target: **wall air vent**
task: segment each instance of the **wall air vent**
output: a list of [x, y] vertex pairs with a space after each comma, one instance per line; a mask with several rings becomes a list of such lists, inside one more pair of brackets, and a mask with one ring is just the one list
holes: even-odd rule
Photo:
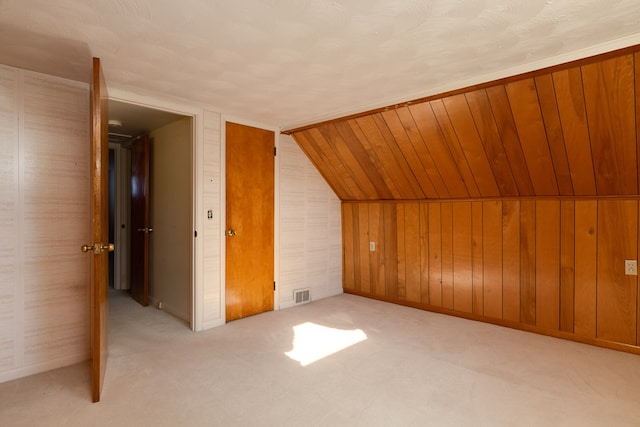
[[310, 289], [303, 289], [299, 290], [294, 290], [294, 300], [296, 305], [298, 304], [302, 304], [310, 302]]

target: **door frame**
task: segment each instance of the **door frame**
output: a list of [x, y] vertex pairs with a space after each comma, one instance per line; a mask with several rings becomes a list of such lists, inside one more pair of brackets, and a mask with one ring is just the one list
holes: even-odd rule
[[[191, 117], [192, 131], [191, 149], [192, 163], [192, 197], [193, 203], [192, 230], [202, 230], [205, 213], [202, 212], [203, 200], [201, 188], [202, 183], [198, 178], [203, 168], [202, 155], [204, 142], [203, 131], [203, 110], [195, 107], [132, 93], [111, 88], [108, 99], [112, 100]], [[204, 255], [202, 239], [194, 238], [191, 273], [191, 309], [190, 328], [195, 331], [202, 330], [204, 322], [203, 315], [203, 302], [204, 298], [203, 285], [203, 275]]]
[[274, 132], [274, 145], [278, 154], [274, 157], [274, 281], [276, 281], [276, 289], [274, 292], [274, 298], [273, 311], [277, 311], [280, 309], [279, 262], [279, 199], [280, 195], [279, 186], [279, 162], [280, 128], [226, 114], [221, 114], [221, 120], [220, 131], [221, 135], [220, 154], [221, 162], [220, 170], [221, 178], [221, 207], [220, 235], [224, 237], [220, 240], [221, 268], [220, 286], [221, 310], [221, 318], [226, 320], [226, 242], [225, 233], [227, 228], [226, 219], [226, 173], [226, 128], [227, 122], [268, 130]]
[[[129, 208], [129, 204], [127, 188], [127, 183], [124, 178], [126, 174], [125, 166], [128, 160], [127, 150], [123, 149], [122, 144], [113, 143], [109, 143], [109, 149], [114, 151], [114, 169], [115, 175], [114, 196], [117, 209], [114, 213], [114, 243], [116, 247], [114, 254], [114, 274], [113, 281], [115, 290], [125, 290], [129, 289], [128, 269], [128, 255], [129, 247], [125, 243], [127, 240], [120, 225], [123, 224], [128, 224], [127, 215]], [[129, 233], [128, 229], [123, 231]]]

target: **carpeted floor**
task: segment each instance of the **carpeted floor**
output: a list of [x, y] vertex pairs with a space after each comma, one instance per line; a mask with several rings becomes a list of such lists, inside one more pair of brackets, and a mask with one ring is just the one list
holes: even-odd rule
[[115, 293], [110, 302], [109, 359], [101, 403], [90, 403], [88, 362], [0, 384], [0, 426], [424, 426], [640, 426], [640, 356], [628, 354], [393, 305], [345, 294], [286, 310], [246, 318], [209, 331], [193, 333], [184, 324], [157, 308], [142, 308], [124, 294]]

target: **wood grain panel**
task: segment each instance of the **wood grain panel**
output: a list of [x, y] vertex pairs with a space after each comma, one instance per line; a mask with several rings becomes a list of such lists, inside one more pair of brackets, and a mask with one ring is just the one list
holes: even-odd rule
[[429, 246], [429, 204], [425, 203], [419, 203], [420, 227], [420, 257], [421, 279], [421, 303], [429, 305], [429, 263], [430, 259]]
[[575, 277], [575, 201], [563, 200], [561, 203], [561, 221], [560, 230], [561, 236], [560, 244], [561, 248], [560, 261], [560, 328], [562, 331], [574, 333]]
[[386, 122], [380, 114], [373, 115], [373, 120], [386, 146], [390, 148], [399, 169], [398, 177], [402, 177], [404, 199], [423, 199], [425, 195], [416, 177], [408, 163], [404, 154], [398, 145]]
[[598, 201], [598, 214], [597, 303], [597, 338], [627, 344], [636, 345], [637, 299], [637, 276], [626, 276], [624, 270], [624, 259], [636, 260], [638, 255], [638, 202], [634, 200], [620, 201]]
[[371, 288], [370, 269], [370, 256], [369, 243], [370, 239], [369, 232], [369, 209], [368, 205], [363, 203], [358, 205], [358, 228], [357, 226], [358, 233], [357, 237], [359, 242], [358, 246], [359, 278], [356, 274], [356, 288], [363, 292], [370, 292]]
[[470, 202], [457, 202], [452, 204], [453, 213], [453, 309], [457, 311], [469, 313], [473, 313], [473, 271], [472, 226], [472, 207]]
[[428, 241], [429, 263], [428, 262], [429, 274], [429, 304], [433, 306], [442, 307], [442, 245], [441, 222], [441, 203], [428, 204], [428, 221], [429, 226]]
[[377, 125], [374, 117], [366, 117], [355, 119], [351, 126], [357, 134], [356, 125], [364, 135], [361, 137], [367, 141], [372, 150], [376, 152], [382, 168], [387, 176], [385, 180], [395, 199], [408, 199], [415, 198], [415, 194], [412, 186], [405, 175], [404, 170], [409, 168], [404, 159], [401, 155], [395, 142], [390, 144], [385, 139]]
[[506, 200], [502, 202], [502, 233], [503, 255], [503, 319], [515, 322], [520, 322], [520, 202], [516, 200]]
[[490, 165], [501, 196], [518, 196], [518, 190], [512, 173], [510, 164], [504, 149], [499, 131], [491, 110], [488, 97], [485, 90], [479, 90], [464, 94], [468, 104]]
[[444, 98], [443, 101], [462, 150], [466, 158], [479, 191], [481, 197], [494, 197], [500, 195], [499, 190], [477, 130], [466, 99], [464, 95], [457, 95], [450, 97]]
[[535, 246], [536, 254], [535, 272], [536, 282], [535, 304], [536, 314], [536, 325], [543, 328], [558, 330], [560, 326], [560, 207], [560, 201], [541, 201], [536, 201], [536, 226], [535, 230], [536, 242]]
[[381, 204], [377, 203], [369, 203], [367, 207], [369, 215], [369, 239], [376, 244], [376, 251], [370, 252], [369, 257], [370, 262], [369, 267], [370, 271], [369, 276], [371, 283], [370, 287], [371, 291], [377, 295], [384, 295], [386, 288], [384, 261], [384, 253], [385, 247], [383, 238], [384, 236], [384, 229], [383, 212]]
[[522, 196], [530, 195], [534, 195], [535, 193], [531, 178], [517, 132], [505, 86], [497, 86], [486, 89], [494, 117], [499, 130], [501, 140], [510, 165], [511, 171], [518, 189], [518, 194]]
[[520, 233], [520, 294], [521, 298], [520, 307], [520, 321], [525, 324], [534, 325], [536, 324], [536, 250], [536, 220], [535, 201], [529, 200], [521, 200]]
[[[638, 131], [638, 127], [640, 124], [640, 89], [635, 85], [635, 102], [636, 110], [635, 108], [636, 118], [636, 140], [637, 152], [636, 154], [638, 163], [636, 167], [640, 171], [640, 132]], [[634, 69], [635, 83], [637, 86], [640, 82], [640, 53], [634, 53]], [[638, 187], [640, 190], [640, 173], [638, 173]], [[640, 345], [640, 327], [638, 333], [639, 333], [638, 342]], [[640, 310], [638, 310], [639, 318], [640, 319]]]
[[598, 206], [597, 201], [575, 201], [575, 325], [574, 329], [576, 334], [594, 339], [596, 335], [596, 315], [597, 245]]
[[421, 274], [420, 231], [420, 209], [418, 203], [404, 203], [405, 227], [405, 236], [404, 240], [405, 246], [405, 262], [406, 274], [405, 278], [406, 290], [406, 299], [413, 302], [421, 302]]
[[458, 198], [468, 197], [469, 193], [464, 183], [457, 166], [445, 141], [430, 104], [425, 103], [410, 106], [409, 109], [417, 125], [419, 131], [429, 150], [435, 164], [444, 182], [451, 197]]
[[[396, 109], [399, 118], [413, 147], [435, 190], [438, 198], [447, 198], [451, 196], [444, 182], [443, 178], [435, 164], [427, 145], [421, 134], [411, 113], [407, 107]], [[416, 176], [420, 175], [419, 171]]]
[[397, 297], [400, 299], [406, 299], [406, 266], [407, 268], [405, 237], [406, 235], [405, 224], [405, 203], [397, 203], [396, 205], [397, 233], [397, 274], [396, 286], [397, 288]]
[[542, 118], [549, 146], [550, 153], [560, 195], [570, 196], [574, 194], [573, 186], [560, 119], [558, 109], [553, 81], [551, 73], [535, 77], [535, 83], [542, 114]]
[[381, 114], [388, 127], [399, 147], [416, 179], [417, 184], [421, 186], [420, 193], [428, 198], [437, 198], [438, 194], [432, 183], [430, 178], [405, 128], [398, 115], [397, 110], [392, 110], [381, 113]]
[[584, 82], [585, 101], [594, 162], [597, 190], [599, 195], [638, 194], [637, 154], [635, 114], [633, 54], [583, 66], [582, 71]]
[[393, 198], [392, 192], [385, 182], [384, 175], [380, 160], [375, 151], [371, 148], [370, 144], [363, 143], [362, 138], [365, 136], [360, 132], [354, 132], [354, 129], [346, 122], [339, 122], [334, 124], [335, 128], [345, 141], [351, 151], [375, 188], [378, 199], [389, 199]]
[[475, 180], [475, 176], [471, 170], [466, 157], [456, 134], [446, 109], [441, 99], [430, 102], [434, 114], [442, 133], [445, 142], [449, 149], [451, 155], [459, 171], [467, 192], [470, 197], [479, 197], [480, 193], [477, 184]]
[[354, 230], [355, 225], [354, 221], [353, 210], [354, 204], [350, 203], [342, 203], [342, 223], [343, 245], [343, 288], [351, 290], [355, 290], [355, 265]]
[[491, 201], [483, 202], [483, 235], [484, 257], [483, 270], [484, 268], [483, 287], [483, 312], [485, 316], [500, 319], [502, 318], [502, 294], [503, 288], [502, 277], [503, 257], [502, 238], [502, 202]]
[[483, 232], [483, 202], [471, 202], [472, 216], [472, 237], [473, 271], [473, 313], [479, 315], [484, 315], [484, 260], [483, 251], [484, 247]]
[[353, 195], [346, 186], [337, 171], [335, 165], [330, 162], [326, 155], [311, 136], [309, 132], [301, 132], [293, 135], [297, 143], [304, 152], [339, 198], [343, 200], [354, 199]]
[[506, 88], [517, 131], [520, 142], [532, 183], [535, 195], [557, 195], [559, 191], [546, 133], [545, 126], [542, 116], [534, 79], [527, 79], [507, 84]]
[[397, 258], [398, 254], [397, 245], [397, 229], [396, 206], [393, 204], [383, 204], [383, 219], [384, 243], [383, 247], [384, 253], [385, 294], [387, 297], [398, 298], [398, 293], [397, 285], [398, 269]]
[[590, 140], [585, 104], [582, 79], [580, 68], [573, 68], [568, 70], [560, 71], [553, 73], [553, 79], [556, 95], [558, 109], [561, 120], [568, 161], [575, 195], [580, 196], [596, 195], [596, 188]]
[[453, 309], [454, 305], [453, 273], [453, 234], [454, 228], [453, 220], [452, 203], [441, 203], [441, 243], [442, 253], [441, 257], [442, 275], [442, 307], [449, 309]]
[[[378, 175], [372, 166], [371, 162], [367, 162], [366, 153], [363, 153], [362, 146], [356, 141], [348, 144], [338, 131], [335, 126], [325, 126], [318, 129], [323, 137], [324, 141], [332, 146], [337, 156], [343, 164], [346, 171], [352, 178], [359, 191], [359, 199], [379, 199], [378, 188], [385, 188], [379, 185], [379, 182], [372, 182]], [[353, 153], [351, 146], [358, 155], [358, 157]]]

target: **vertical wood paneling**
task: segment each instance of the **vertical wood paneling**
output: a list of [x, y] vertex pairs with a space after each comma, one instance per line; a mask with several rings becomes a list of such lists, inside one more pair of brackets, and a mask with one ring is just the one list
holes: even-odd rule
[[536, 201], [536, 226], [535, 230], [536, 242], [535, 246], [536, 254], [535, 272], [536, 280], [535, 306], [536, 310], [536, 325], [542, 328], [558, 330], [560, 325], [560, 201]]
[[464, 95], [458, 95], [449, 97], [443, 99], [444, 104], [463, 152], [465, 156], [482, 197], [494, 197], [500, 194], [499, 190], [477, 130], [466, 99]]
[[[444, 182], [443, 178], [435, 164], [427, 145], [421, 134], [411, 113], [407, 107], [396, 109], [399, 118], [420, 161], [422, 166], [426, 172], [437, 194], [436, 198], [446, 198], [451, 196]], [[419, 171], [416, 176], [420, 175]]]
[[350, 290], [355, 290], [355, 268], [356, 264], [354, 258], [355, 254], [354, 229], [355, 225], [354, 221], [353, 210], [354, 204], [348, 203], [342, 203], [342, 218], [343, 240], [343, 288]]
[[419, 203], [420, 227], [420, 257], [421, 279], [421, 303], [425, 304], [429, 304], [429, 288], [430, 284], [429, 277], [429, 263], [430, 259], [429, 246], [429, 204], [425, 203]]
[[453, 287], [454, 291], [453, 300], [453, 310], [469, 313], [473, 313], [473, 287], [472, 220], [472, 212], [471, 202], [459, 202], [453, 204]]
[[471, 170], [454, 129], [449, 116], [442, 100], [435, 100], [430, 103], [434, 114], [443, 136], [445, 142], [449, 149], [451, 155], [459, 171], [467, 192], [470, 197], [479, 197], [480, 193], [475, 180], [475, 176]]
[[599, 195], [638, 194], [637, 152], [636, 139], [633, 55], [628, 55], [582, 66], [582, 71], [584, 82], [585, 101], [595, 170], [597, 190]]
[[579, 196], [596, 195], [596, 188], [588, 125], [585, 104], [582, 80], [580, 68], [573, 68], [568, 70], [560, 71], [553, 73], [553, 80], [556, 93], [557, 105], [561, 120], [567, 156], [570, 168], [574, 194]]
[[369, 275], [371, 283], [370, 288], [373, 293], [377, 295], [384, 295], [386, 287], [385, 283], [384, 254], [385, 247], [383, 238], [384, 236], [382, 206], [378, 203], [368, 203], [369, 223], [369, 237], [376, 245], [376, 251], [370, 252], [369, 256], [370, 262], [369, 267], [370, 271]]
[[331, 162], [328, 155], [324, 152], [325, 147], [317, 144], [310, 131], [295, 133], [295, 138], [298, 144], [325, 179], [330, 186], [341, 200], [355, 199], [354, 195], [351, 189], [347, 186], [346, 181], [342, 179], [335, 164]]
[[451, 153], [445, 141], [433, 111], [429, 103], [421, 103], [410, 106], [409, 109], [414, 119], [420, 133], [427, 146], [435, 164], [444, 182], [450, 196], [456, 198], [468, 197], [469, 194], [458, 169], [458, 166], [451, 155]]
[[574, 194], [573, 186], [566, 150], [558, 109], [553, 81], [551, 74], [546, 74], [534, 78], [541, 110], [543, 123], [546, 130], [546, 136], [548, 140], [550, 153], [557, 182], [560, 195], [570, 196]]
[[397, 291], [397, 295], [399, 299], [406, 299], [406, 270], [407, 264], [405, 239], [406, 235], [405, 222], [405, 203], [397, 203], [396, 205], [397, 231], [397, 279], [396, 283]]
[[484, 267], [483, 288], [483, 312], [485, 316], [500, 319], [502, 318], [502, 264], [503, 249], [502, 246], [502, 202], [491, 201], [483, 202], [483, 232], [484, 258], [483, 269]]
[[442, 306], [442, 245], [441, 222], [441, 203], [428, 204], [428, 218], [429, 224], [428, 243], [429, 261], [428, 265], [429, 271], [429, 304], [438, 307]]
[[390, 110], [382, 113], [382, 116], [399, 147], [416, 179], [417, 184], [421, 186], [421, 193], [428, 198], [437, 198], [438, 194], [432, 183], [431, 179], [427, 173], [409, 136], [398, 115], [397, 110]]
[[398, 293], [397, 285], [398, 269], [397, 258], [398, 254], [397, 247], [397, 230], [396, 205], [388, 203], [383, 205], [383, 219], [384, 243], [383, 247], [384, 253], [385, 295], [392, 298], [398, 298]]
[[561, 275], [560, 276], [560, 329], [563, 331], [573, 333], [574, 329], [575, 280], [575, 201], [561, 201], [561, 238], [560, 243], [561, 247], [560, 262]]
[[634, 345], [636, 344], [637, 300], [637, 276], [626, 276], [624, 270], [624, 259], [636, 260], [638, 255], [638, 201], [615, 201], [603, 200], [598, 202], [598, 239], [597, 248], [598, 252], [597, 269], [597, 337], [606, 340]]
[[442, 254], [441, 258], [442, 274], [442, 305], [444, 308], [453, 309], [454, 305], [453, 274], [453, 220], [452, 203], [441, 203], [441, 242]]
[[515, 200], [506, 200], [502, 202], [502, 228], [503, 250], [503, 318], [509, 321], [520, 322], [520, 202]]
[[512, 174], [508, 159], [503, 146], [499, 131], [494, 118], [491, 112], [491, 107], [485, 90], [479, 90], [467, 93], [466, 92], [465, 97], [467, 101], [487, 157], [501, 196], [518, 196], [518, 190]]
[[531, 178], [514, 122], [513, 115], [505, 89], [503, 85], [487, 88], [486, 92], [489, 98], [491, 107], [508, 160], [518, 191], [520, 196], [534, 195], [535, 193]]
[[520, 306], [520, 322], [534, 326], [536, 322], [536, 279], [535, 275], [536, 271], [536, 248], [535, 233], [536, 227], [535, 202], [530, 200], [521, 200], [520, 235], [520, 295], [521, 299]]
[[[359, 191], [359, 199], [374, 199], [378, 198], [378, 188], [385, 188], [379, 185], [375, 186], [370, 177], [377, 176], [375, 168], [371, 168], [371, 163], [366, 161], [369, 159], [364, 155], [360, 143], [355, 143], [347, 144], [341, 134], [337, 131], [335, 126], [324, 126], [318, 129], [324, 140], [328, 142], [333, 148], [337, 156], [344, 165], [345, 170], [352, 178]], [[354, 151], [358, 154], [358, 158], [352, 151], [352, 146]]]
[[575, 201], [575, 333], [581, 336], [592, 338], [596, 337], [596, 298], [597, 246], [598, 206], [597, 201]]
[[405, 281], [406, 285], [406, 299], [413, 302], [421, 302], [421, 278], [420, 223], [420, 209], [418, 203], [407, 203], [404, 210], [405, 218], [405, 249], [406, 271]]
[[535, 195], [558, 195], [558, 185], [550, 151], [535, 84], [534, 79], [526, 79], [515, 82], [506, 85], [507, 92], [516, 127], [534, 190]]
[[483, 202], [472, 202], [472, 239], [473, 261], [473, 313], [479, 315], [484, 315], [484, 257], [483, 252], [484, 248], [483, 229]]
[[359, 271], [360, 271], [359, 278], [356, 282], [356, 288], [363, 292], [370, 292], [371, 288], [370, 272], [369, 229], [369, 213], [368, 204], [358, 204], [358, 236], [359, 248], [358, 252], [359, 254], [358, 261], [360, 266]]

